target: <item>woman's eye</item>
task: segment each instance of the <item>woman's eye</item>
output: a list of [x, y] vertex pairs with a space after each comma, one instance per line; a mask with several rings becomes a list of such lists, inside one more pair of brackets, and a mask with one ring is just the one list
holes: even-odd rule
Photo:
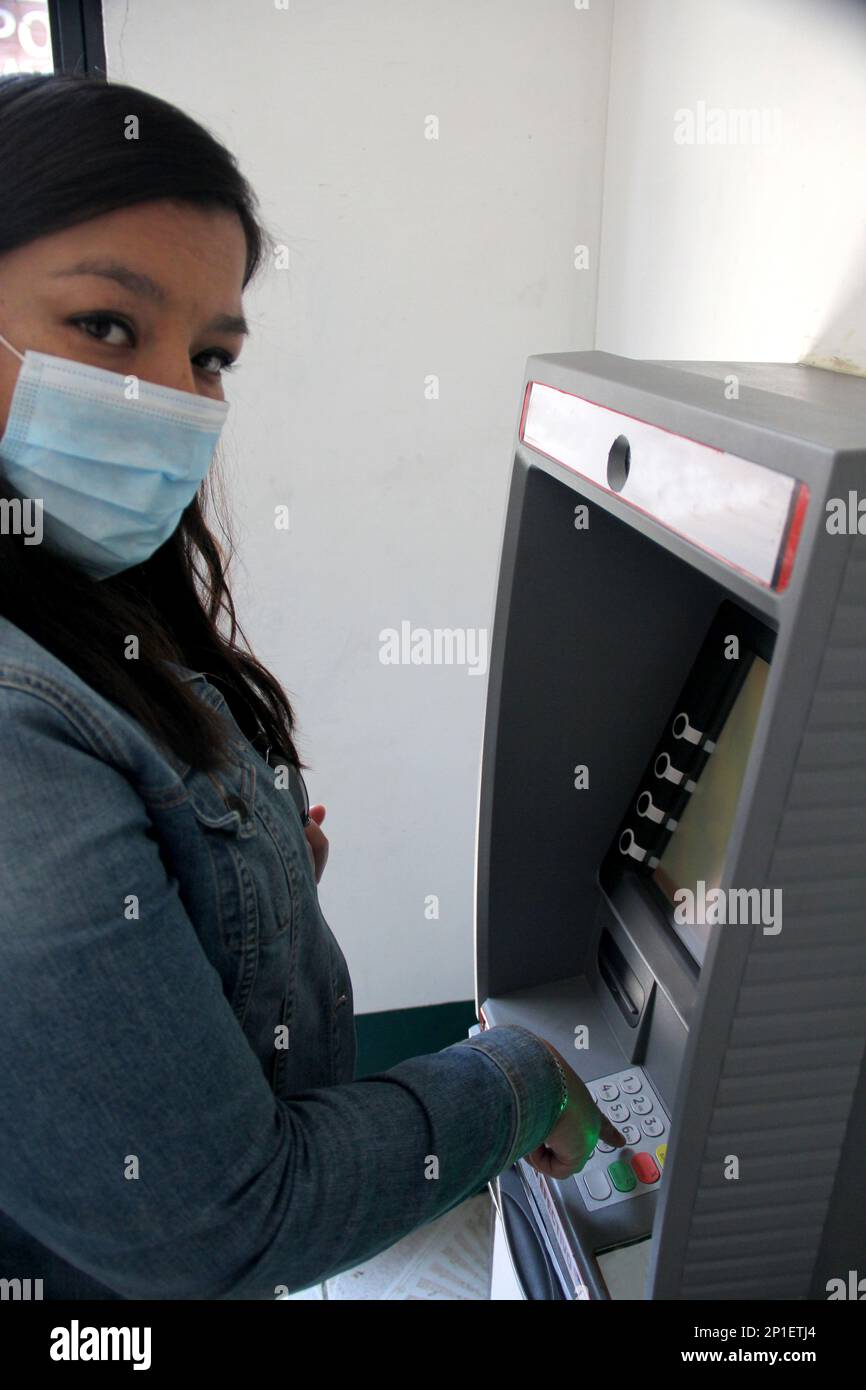
[[[104, 313], [96, 313], [77, 317], [71, 321], [89, 336], [110, 346], [133, 346], [135, 342], [133, 330], [124, 320], [115, 315]], [[212, 349], [199, 353], [193, 360], [194, 364], [209, 375], [218, 376], [224, 372], [231, 371], [236, 364], [235, 359], [224, 349]]]
[[[87, 335], [113, 346], [131, 342], [133, 338], [132, 331], [124, 321], [114, 316], [103, 314], [95, 314], [77, 318], [74, 322], [85, 331]], [[119, 332], [122, 336], [111, 338], [110, 332]], [[91, 332], [92, 326], [96, 326], [97, 331]]]
[[[210, 374], [216, 375], [233, 370], [236, 361], [226, 352], [219, 350], [210, 350], [199, 354], [195, 360], [197, 365]], [[216, 366], [205, 365], [206, 362], [215, 363]]]

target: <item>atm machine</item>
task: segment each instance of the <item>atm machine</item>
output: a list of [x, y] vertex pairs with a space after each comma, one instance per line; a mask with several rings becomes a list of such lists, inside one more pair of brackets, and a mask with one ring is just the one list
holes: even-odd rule
[[799, 365], [640, 361], [593, 351], [531, 357], [527, 363], [500, 561], [479, 789], [476, 853], [476, 1005], [480, 1028], [517, 1023], [549, 1041], [566, 1057], [628, 1141], [624, 1151], [597, 1147], [578, 1175], [548, 1181], [522, 1160], [490, 1184], [522, 1297], [533, 1299], [827, 1299], [837, 1282], [866, 1272], [866, 380]]

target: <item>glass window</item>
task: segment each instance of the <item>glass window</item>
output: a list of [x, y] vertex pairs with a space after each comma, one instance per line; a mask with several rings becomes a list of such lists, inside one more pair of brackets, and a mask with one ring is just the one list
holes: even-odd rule
[[47, 4], [47, 0], [0, 0], [0, 75], [15, 73], [50, 73], [54, 70]]

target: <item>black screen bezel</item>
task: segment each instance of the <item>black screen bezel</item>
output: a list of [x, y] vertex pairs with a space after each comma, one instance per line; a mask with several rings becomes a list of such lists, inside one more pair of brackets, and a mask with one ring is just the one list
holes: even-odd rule
[[[659, 753], [664, 751], [674, 719], [688, 701], [687, 693], [693, 685], [702, 686], [716, 706], [714, 716], [714, 737], [717, 742], [756, 657], [771, 665], [777, 633], [731, 600], [724, 600], [716, 611], [697, 656], [666, 720], [661, 734], [646, 764], [599, 869], [599, 884], [612, 906], [616, 896], [616, 886], [626, 878], [630, 878], [649, 908], [674, 940], [681, 956], [692, 972], [700, 973], [701, 963], [684, 940], [674, 919], [675, 908], [653, 877], [656, 865], [641, 864], [624, 856], [619, 849], [620, 837], [625, 829], [634, 828], [636, 802], [646, 786]], [[702, 671], [707, 667], [707, 654], [721, 638], [734, 633], [748, 659], [732, 666], [726, 680], [702, 683]], [[659, 860], [676, 830], [657, 842], [653, 853]], [[697, 782], [710, 758], [706, 755], [693, 779]], [[687, 794], [681, 798], [681, 806], [687, 805]]]

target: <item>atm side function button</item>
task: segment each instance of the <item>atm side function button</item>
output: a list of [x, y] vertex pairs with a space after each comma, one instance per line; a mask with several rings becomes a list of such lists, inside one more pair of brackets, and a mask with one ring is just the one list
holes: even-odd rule
[[619, 1095], [619, 1089], [615, 1083], [606, 1082], [598, 1086], [598, 1101], [607, 1102], [615, 1101]]
[[611, 1181], [616, 1190], [622, 1192], [631, 1192], [636, 1186], [636, 1178], [628, 1164], [621, 1160], [609, 1163], [607, 1171]]
[[641, 1126], [645, 1134], [650, 1137], [658, 1137], [664, 1133], [664, 1127], [657, 1117], [652, 1115], [641, 1121]]
[[637, 1095], [631, 1102], [632, 1109], [635, 1114], [642, 1115], [649, 1114], [653, 1108], [652, 1101], [645, 1095]]
[[667, 1148], [667, 1144], [664, 1144], [657, 1147], [655, 1153], [660, 1167], [663, 1168], [665, 1163]]
[[638, 1179], [645, 1184], [651, 1184], [657, 1182], [660, 1176], [660, 1171], [651, 1155], [647, 1153], [642, 1152], [632, 1156], [631, 1165]]
[[627, 1074], [620, 1079], [620, 1088], [624, 1094], [637, 1094], [641, 1089], [641, 1082], [639, 1078], [632, 1074]]
[[583, 1176], [583, 1180], [588, 1196], [597, 1201], [603, 1201], [611, 1195], [610, 1185], [603, 1171], [596, 1170]]
[[628, 1106], [620, 1101], [608, 1106], [608, 1114], [610, 1119], [617, 1125], [629, 1119], [630, 1112]]

